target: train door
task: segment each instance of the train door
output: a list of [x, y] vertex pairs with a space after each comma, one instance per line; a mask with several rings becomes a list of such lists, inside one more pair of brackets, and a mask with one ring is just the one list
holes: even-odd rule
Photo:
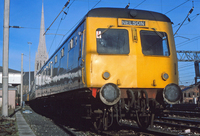
[[[83, 41], [84, 43], [83, 36], [83, 31], [79, 31], [81, 32], [78, 32], [79, 38], [79, 50], [78, 65], [79, 71], [82, 71], [80, 72], [78, 73], [82, 73], [83, 64], [82, 53]], [[79, 80], [78, 78], [79, 83], [79, 87], [81, 87], [83, 82], [82, 79], [82, 75], [83, 74], [79, 75]]]

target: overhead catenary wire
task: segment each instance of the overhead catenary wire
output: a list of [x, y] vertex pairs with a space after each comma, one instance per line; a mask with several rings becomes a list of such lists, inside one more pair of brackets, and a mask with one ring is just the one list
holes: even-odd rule
[[[67, 33], [66, 32], [62, 39], [60, 43], [61, 43], [67, 34], [73, 30], [74, 27], [78, 25], [77, 24], [83, 19], [81, 19], [68, 31], [67, 32]], [[170, 11], [167, 12], [170, 12], [174, 10], [187, 2], [191, 0], [188, 0], [186, 1], [183, 3], [182, 3], [178, 6], [177, 6]], [[97, 2], [93, 7], [93, 8], [97, 6], [101, 1], [104, 2], [101, 0], [97, 1], [95, 2]], [[145, 0], [143, 1], [135, 7], [135, 8], [139, 6], [147, 0]], [[69, 10], [69, 8], [65, 9], [68, 10]], [[76, 0], [72, 1], [74, 2]], [[68, 12], [69, 11], [65, 12], [68, 13]], [[184, 69], [183, 67], [182, 69]], [[129, 0], [129, 1], [130, 1], [131, 0]], [[91, 6], [91, 5], [90, 4], [90, 6]], [[60, 27], [60, 24], [59, 25]], [[58, 29], [57, 28], [57, 30], [58, 30]], [[55, 35], [55, 37], [56, 37], [56, 36]]]
[[[189, 63], [191, 64], [181, 65], [179, 65], [178, 68], [182, 68], [186, 67], [193, 66], [193, 63]], [[185, 62], [184, 61], [184, 63], [185, 63]]]
[[193, 38], [192, 39], [184, 41], [175, 45], [177, 46], [175, 47], [179, 48], [180, 47], [188, 44], [200, 39], [200, 36], [197, 36]]
[[191, 13], [193, 12], [194, 7], [192, 7], [188, 13], [186, 17], [179, 27], [174, 34], [174, 37], [180, 29], [183, 24]]
[[189, 69], [190, 69], [192, 68], [188, 68], [179, 70], [180, 71], [185, 71]]
[[52, 46], [57, 34], [58, 30], [63, 19], [62, 20], [62, 17], [60, 21], [57, 29], [52, 42], [48, 52], [48, 55], [50, 51]]
[[176, 9], [189, 1], [191, 0], [186, 0], [186, 1], [177, 6], [170, 10], [165, 13], [166, 14], [167, 14], [172, 11]]
[[[190, 19], [188, 16], [188, 23], [182, 25], [187, 25], [191, 22], [195, 20], [200, 14], [200, 13], [199, 13], [195, 15], [190, 17]], [[181, 23], [178, 23], [177, 25], [173, 26], [173, 28], [178, 27], [176, 26], [180, 26]]]
[[98, 5], [101, 1], [102, 0], [99, 0], [93, 7], [92, 9]]
[[[192, 66], [194, 64], [190, 62], [187, 63], [191, 63], [190, 64], [186, 64], [184, 65], [178, 64], [178, 68], [181, 68], [187, 66], [185, 67], [190, 66]], [[186, 62], [181, 62], [184, 63]]]
[[73, 28], [83, 19], [79, 19], [81, 20], [77, 21], [77, 23], [72, 27], [71, 28], [67, 33], [65, 33], [59, 44], [59, 46], [62, 42], [62, 41], [67, 34], [73, 30]]
[[192, 67], [194, 65], [190, 64], [192, 65], [188, 65], [183, 67], [179, 67], [178, 69], [185, 69], [187, 67]]
[[147, 0], [145, 0], [143, 1], [136, 6], [135, 5], [134, 9], [138, 7], [138, 6], [142, 4]]
[[68, 0], [66, 4], [64, 6], [60, 12], [54, 20], [47, 29], [43, 35], [45, 35], [47, 31], [48, 31], [53, 24], [61, 13], [62, 13], [65, 8], [66, 6], [67, 8], [68, 3], [69, 5], [70, 0]]
[[[69, 7], [73, 4], [75, 0], [73, 0], [70, 5], [69, 5], [65, 11], [63, 11], [64, 13], [59, 23], [58, 27], [56, 31], [56, 33], [54, 37], [48, 52], [48, 55], [50, 51], [54, 41], [56, 37], [56, 35], [59, 35], [57, 33], [61, 24], [61, 23], [65, 18], [69, 10]], [[68, 1], [65, 5], [67, 6], [68, 4], [67, 5]], [[63, 37], [65, 36], [64, 34]]]
[[195, 74], [193, 73], [194, 74], [185, 75], [178, 77], [181, 78], [190, 77], [194, 77]]
[[[61, 44], [65, 36], [71, 31], [72, 31], [72, 29], [83, 19], [81, 19], [73, 26], [72, 27], [67, 33], [66, 32], [60, 41], [59, 46]], [[99, 0], [93, 7], [92, 9], [98, 5], [101, 1], [102, 0]], [[69, 8], [73, 3], [75, 0], [69, 5], [70, 6], [66, 9], [70, 9]]]
[[180, 77], [192, 75], [195, 75], [195, 72], [187, 73], [189, 72], [185, 72], [180, 74], [182, 75], [178, 77]]
[[[192, 8], [189, 12], [187, 16], [184, 21], [181, 23], [180, 23], [174, 27], [175, 29], [176, 26], [180, 26], [179, 27], [175, 33], [174, 34], [175, 36], [182, 25], [187, 25], [188, 24], [195, 19], [196, 19], [199, 14], [197, 14], [189, 18], [189, 16], [192, 12], [194, 8], [194, 1], [192, 1]], [[193, 38], [191, 39], [180, 36], [178, 36], [186, 39], [188, 39], [185, 43], [185, 41], [179, 44], [176, 44], [177, 49], [178, 48], [182, 46], [187, 45], [187, 44], [195, 41], [199, 39], [197, 36], [197, 38]], [[190, 70], [192, 69], [190, 68], [189, 69], [184, 67], [180, 68], [179, 66], [179, 71], [183, 71]], [[183, 3], [171, 10], [170, 11], [174, 10], [174, 9], [179, 7], [184, 4], [188, 2], [189, 1], [186, 1]], [[183, 23], [187, 20], [186, 19], [188, 19], [188, 23], [186, 24]], [[192, 67], [194, 65], [190, 66], [188, 67]], [[168, 11], [167, 13], [169, 13]]]
[[[185, 79], [180, 81], [182, 82], [189, 83], [189, 81], [191, 85], [194, 81], [194, 78], [188, 78], [190, 79]], [[188, 82], [186, 82], [186, 81], [187, 81]]]

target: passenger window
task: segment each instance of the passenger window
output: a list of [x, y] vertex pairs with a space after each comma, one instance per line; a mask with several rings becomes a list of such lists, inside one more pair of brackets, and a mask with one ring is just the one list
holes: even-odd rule
[[48, 76], [50, 76], [50, 64], [52, 63], [49, 63], [48, 68]]
[[53, 62], [51, 60], [50, 64], [51, 66], [50, 67], [51, 71], [51, 75], [49, 76], [53, 77]]
[[55, 63], [57, 63], [57, 54], [55, 57]]
[[76, 35], [74, 42], [74, 46], [76, 46], [78, 41], [78, 37]]
[[44, 72], [44, 83], [45, 85], [47, 71], [46, 72], [47, 69], [45, 67]]
[[64, 55], [64, 47], [61, 51], [61, 59]]
[[41, 83], [41, 77], [39, 73], [37, 77], [38, 77], [38, 84], [40, 87]]
[[70, 46], [69, 50], [73, 48], [73, 40], [74, 42], [73, 37], [70, 41]]

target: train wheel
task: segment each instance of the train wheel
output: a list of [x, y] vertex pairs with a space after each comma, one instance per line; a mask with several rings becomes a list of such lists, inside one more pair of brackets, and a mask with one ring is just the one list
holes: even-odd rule
[[139, 128], [144, 129], [148, 128], [148, 126], [149, 126], [151, 121], [151, 117], [148, 115], [143, 115], [143, 113], [140, 113], [136, 112], [136, 117], [137, 119], [136, 120]]

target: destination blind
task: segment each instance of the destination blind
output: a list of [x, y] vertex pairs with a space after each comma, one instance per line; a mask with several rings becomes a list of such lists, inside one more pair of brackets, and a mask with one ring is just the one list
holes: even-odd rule
[[122, 20], [122, 25], [126, 25], [139, 26], [145, 26], [145, 24], [146, 26], [145, 21], [132, 21], [126, 20]]

